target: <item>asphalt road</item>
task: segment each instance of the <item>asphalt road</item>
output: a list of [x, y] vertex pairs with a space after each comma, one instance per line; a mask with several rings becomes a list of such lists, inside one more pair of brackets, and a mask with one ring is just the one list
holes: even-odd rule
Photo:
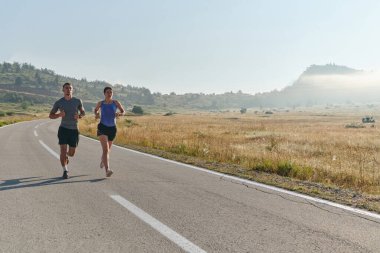
[[111, 178], [106, 178], [104, 171], [99, 168], [101, 149], [99, 142], [82, 136], [75, 157], [69, 160], [70, 178], [66, 180], [61, 179], [62, 169], [57, 158], [59, 148], [56, 137], [59, 120], [41, 120], [21, 123], [0, 128], [0, 252], [281, 252], [380, 252], [380, 215], [345, 209], [266, 187], [215, 174], [189, 166], [117, 147], [111, 149], [111, 168], [115, 171]]

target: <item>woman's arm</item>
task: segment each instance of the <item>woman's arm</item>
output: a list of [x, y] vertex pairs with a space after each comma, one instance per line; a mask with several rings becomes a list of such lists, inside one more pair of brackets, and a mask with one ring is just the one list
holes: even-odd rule
[[119, 113], [117, 113], [117, 116], [121, 116], [124, 115], [125, 111], [123, 107], [119, 102], [115, 100], [116, 105], [119, 110]]

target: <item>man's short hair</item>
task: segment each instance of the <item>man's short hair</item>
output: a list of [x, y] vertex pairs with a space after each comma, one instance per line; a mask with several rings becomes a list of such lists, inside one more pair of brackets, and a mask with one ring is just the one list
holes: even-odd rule
[[104, 90], [104, 95], [107, 90], [111, 90], [112, 92], [112, 88], [110, 87], [105, 87]]
[[64, 83], [62, 87], [64, 88], [66, 85], [72, 86], [72, 84], [68, 82]]

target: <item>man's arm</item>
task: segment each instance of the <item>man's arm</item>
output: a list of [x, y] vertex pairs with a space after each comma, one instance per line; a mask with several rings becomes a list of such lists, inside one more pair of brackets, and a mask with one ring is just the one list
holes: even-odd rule
[[50, 112], [49, 117], [51, 119], [55, 119], [60, 117], [64, 117], [65, 116], [65, 112], [62, 110], [61, 112], [57, 114], [57, 113]]
[[51, 119], [55, 119], [60, 117], [64, 117], [65, 115], [65, 113], [63, 109], [60, 110], [60, 113], [57, 114], [57, 112], [59, 108], [57, 103], [55, 103], [51, 111], [50, 110], [49, 118]]
[[85, 116], [85, 112], [82, 101], [80, 101], [80, 105], [78, 109], [79, 109], [80, 113], [78, 116], [79, 120], [80, 119]]

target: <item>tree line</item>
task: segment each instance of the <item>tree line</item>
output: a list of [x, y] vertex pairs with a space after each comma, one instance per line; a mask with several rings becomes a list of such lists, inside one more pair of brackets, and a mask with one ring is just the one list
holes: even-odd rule
[[[19, 63], [17, 62], [11, 63], [4, 62], [0, 64], [0, 89], [19, 91], [56, 98], [62, 96], [62, 84], [66, 82], [74, 83], [75, 95], [90, 104], [103, 98], [103, 88], [106, 86], [112, 86], [115, 93], [114, 98], [119, 100], [127, 106], [145, 106], [158, 107], [170, 111], [179, 108], [201, 110], [225, 110], [233, 108], [268, 107], [277, 106], [292, 106], [292, 101], [287, 101], [282, 98], [280, 92], [277, 91], [265, 93], [258, 93], [254, 95], [246, 94], [240, 91], [236, 92], [227, 92], [223, 94], [190, 93], [178, 95], [173, 92], [169, 94], [153, 93], [148, 89], [144, 87], [138, 87], [130, 85], [115, 84], [113, 85], [107, 82], [98, 80], [92, 81], [88, 81], [84, 78], [78, 79], [57, 74], [52, 70], [44, 68], [39, 69], [28, 63]], [[19, 96], [13, 100], [20, 100]]]

